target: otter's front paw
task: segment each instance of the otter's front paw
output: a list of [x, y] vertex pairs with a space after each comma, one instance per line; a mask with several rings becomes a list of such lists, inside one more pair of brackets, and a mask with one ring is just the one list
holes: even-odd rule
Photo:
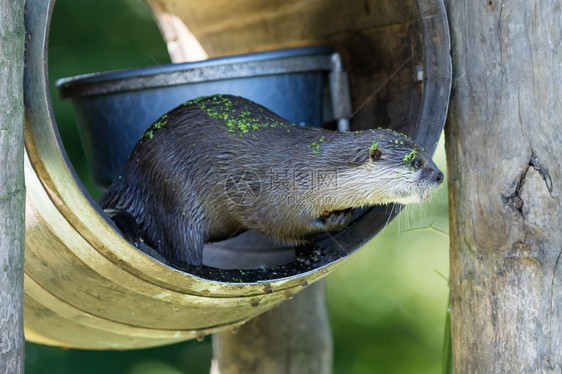
[[323, 228], [323, 231], [340, 231], [344, 229], [348, 226], [351, 221], [353, 217], [353, 209], [350, 208], [345, 210], [328, 212], [328, 211], [323, 212], [321, 217], [316, 220], [319, 226]]

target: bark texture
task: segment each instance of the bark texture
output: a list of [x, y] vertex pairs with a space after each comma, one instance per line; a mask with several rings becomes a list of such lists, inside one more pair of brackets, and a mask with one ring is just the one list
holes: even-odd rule
[[448, 156], [451, 254], [451, 310], [454, 368], [456, 373], [562, 373], [562, 212], [561, 208], [562, 188], [562, 106], [561, 102], [562, 72], [562, 14], [559, 0], [515, 0], [507, 2], [492, 0], [447, 0], [453, 55], [453, 89], [446, 132], [446, 147]]
[[23, 140], [24, 118], [23, 94], [24, 40], [24, 0], [0, 0], [0, 373], [24, 373], [24, 362], [23, 301], [24, 225], [25, 193], [23, 171]]
[[236, 333], [228, 332], [217, 333], [213, 337], [213, 344], [214, 356], [211, 370], [211, 374], [250, 374], [254, 373], [283, 374], [316, 374], [331, 373], [332, 363], [332, 339], [325, 297], [325, 280], [321, 280], [295, 295], [293, 299], [285, 302], [273, 309], [253, 319], [241, 327]]

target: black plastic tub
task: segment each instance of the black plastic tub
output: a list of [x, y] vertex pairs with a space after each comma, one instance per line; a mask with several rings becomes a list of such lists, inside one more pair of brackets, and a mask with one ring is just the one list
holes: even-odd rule
[[95, 182], [102, 187], [109, 185], [119, 173], [132, 149], [146, 128], [163, 114], [180, 104], [194, 98], [214, 94], [231, 94], [243, 96], [265, 106], [294, 123], [310, 126], [319, 126], [330, 111], [329, 104], [327, 74], [331, 71], [333, 50], [328, 47], [306, 47], [210, 59], [203, 61], [91, 74], [61, 79], [56, 84], [63, 99], [71, 99], [76, 115], [79, 132], [87, 160], [92, 170]]

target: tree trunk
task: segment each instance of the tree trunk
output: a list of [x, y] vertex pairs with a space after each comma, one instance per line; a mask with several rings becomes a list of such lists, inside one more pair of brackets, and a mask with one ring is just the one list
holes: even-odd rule
[[24, 116], [23, 91], [24, 43], [24, 1], [0, 0], [0, 373], [24, 373], [24, 363], [23, 300], [24, 227], [25, 192], [23, 170], [23, 157], [24, 153], [23, 142]]
[[558, 373], [562, 372], [562, 230], [562, 156], [562, 90], [562, 13], [559, 0], [515, 0], [503, 3], [495, 0], [447, 0], [453, 50], [454, 83], [446, 132], [446, 144], [449, 172], [450, 231], [451, 249], [451, 310], [454, 368], [456, 373]]
[[332, 366], [332, 340], [325, 298], [325, 280], [321, 280], [294, 296], [292, 300], [284, 302], [279, 306], [253, 319], [241, 327], [237, 333], [227, 332], [218, 333], [213, 336], [214, 357], [211, 372], [213, 374], [249, 374], [254, 373], [283, 374], [315, 374], [330, 373]]

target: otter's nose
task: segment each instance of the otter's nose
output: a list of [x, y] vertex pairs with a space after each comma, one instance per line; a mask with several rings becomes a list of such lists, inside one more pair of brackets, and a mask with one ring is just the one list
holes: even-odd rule
[[435, 181], [438, 183], [442, 183], [442, 182], [444, 178], [444, 176], [442, 172], [440, 171], [438, 171], [435, 177]]

